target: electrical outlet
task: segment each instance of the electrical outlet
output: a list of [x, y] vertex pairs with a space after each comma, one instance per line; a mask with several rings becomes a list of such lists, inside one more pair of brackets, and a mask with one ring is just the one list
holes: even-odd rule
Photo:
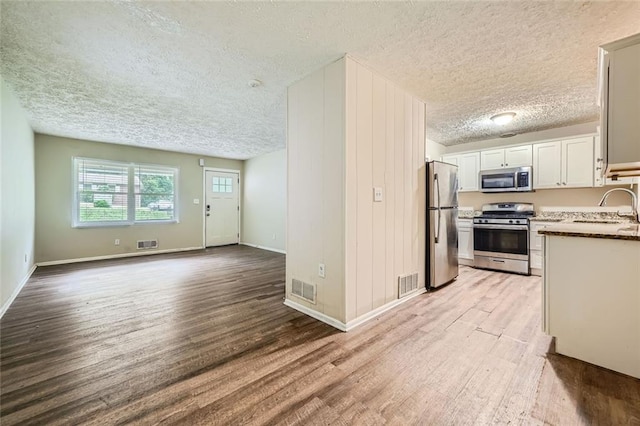
[[319, 277], [324, 278], [325, 278], [325, 264], [321, 263], [320, 263], [318, 267], [318, 273]]
[[197, 199], [193, 199], [193, 204], [197, 204], [196, 205], [200, 203], [200, 200], [196, 198]]
[[120, 239], [115, 239], [114, 244], [114, 245], [119, 246], [120, 244]]

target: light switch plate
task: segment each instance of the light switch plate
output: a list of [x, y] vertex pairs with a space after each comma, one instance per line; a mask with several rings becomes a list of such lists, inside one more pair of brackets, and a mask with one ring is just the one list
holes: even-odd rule
[[381, 187], [374, 187], [374, 202], [379, 202], [383, 201], [383, 192]]
[[325, 264], [321, 263], [320, 263], [318, 267], [318, 273], [319, 277], [324, 278], [325, 278]]

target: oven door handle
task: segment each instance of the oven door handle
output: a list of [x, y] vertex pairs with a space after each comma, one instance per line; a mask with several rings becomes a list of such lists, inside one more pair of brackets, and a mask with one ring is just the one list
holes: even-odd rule
[[528, 231], [528, 226], [526, 225], [507, 225], [487, 224], [473, 224], [473, 227], [479, 229], [484, 229], [507, 230], [521, 230]]

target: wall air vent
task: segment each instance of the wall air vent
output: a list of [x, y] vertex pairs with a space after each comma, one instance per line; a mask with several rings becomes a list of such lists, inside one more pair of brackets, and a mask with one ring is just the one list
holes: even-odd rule
[[296, 279], [292, 279], [292, 294], [314, 304], [316, 303], [316, 285], [307, 283]]
[[412, 274], [398, 277], [398, 294], [399, 294], [398, 298], [401, 298], [413, 292], [418, 289], [418, 273], [414, 273]]
[[138, 240], [137, 243], [137, 249], [151, 249], [158, 248], [158, 240]]

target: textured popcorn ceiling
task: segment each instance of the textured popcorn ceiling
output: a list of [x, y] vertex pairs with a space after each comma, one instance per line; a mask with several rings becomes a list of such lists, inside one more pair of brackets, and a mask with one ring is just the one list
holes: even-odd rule
[[[494, 137], [507, 131], [520, 133], [596, 120], [597, 45], [640, 32], [640, 2], [446, 2], [340, 3], [296, 2], [292, 3], [148, 2], [1, 2], [1, 76], [13, 86], [37, 132], [101, 141], [243, 159], [285, 147], [286, 87], [347, 52], [427, 102], [428, 137], [438, 143], [453, 144]], [[497, 130], [487, 118], [504, 110], [518, 113], [513, 123]], [[252, 89], [248, 83], [255, 78], [265, 83]]]

